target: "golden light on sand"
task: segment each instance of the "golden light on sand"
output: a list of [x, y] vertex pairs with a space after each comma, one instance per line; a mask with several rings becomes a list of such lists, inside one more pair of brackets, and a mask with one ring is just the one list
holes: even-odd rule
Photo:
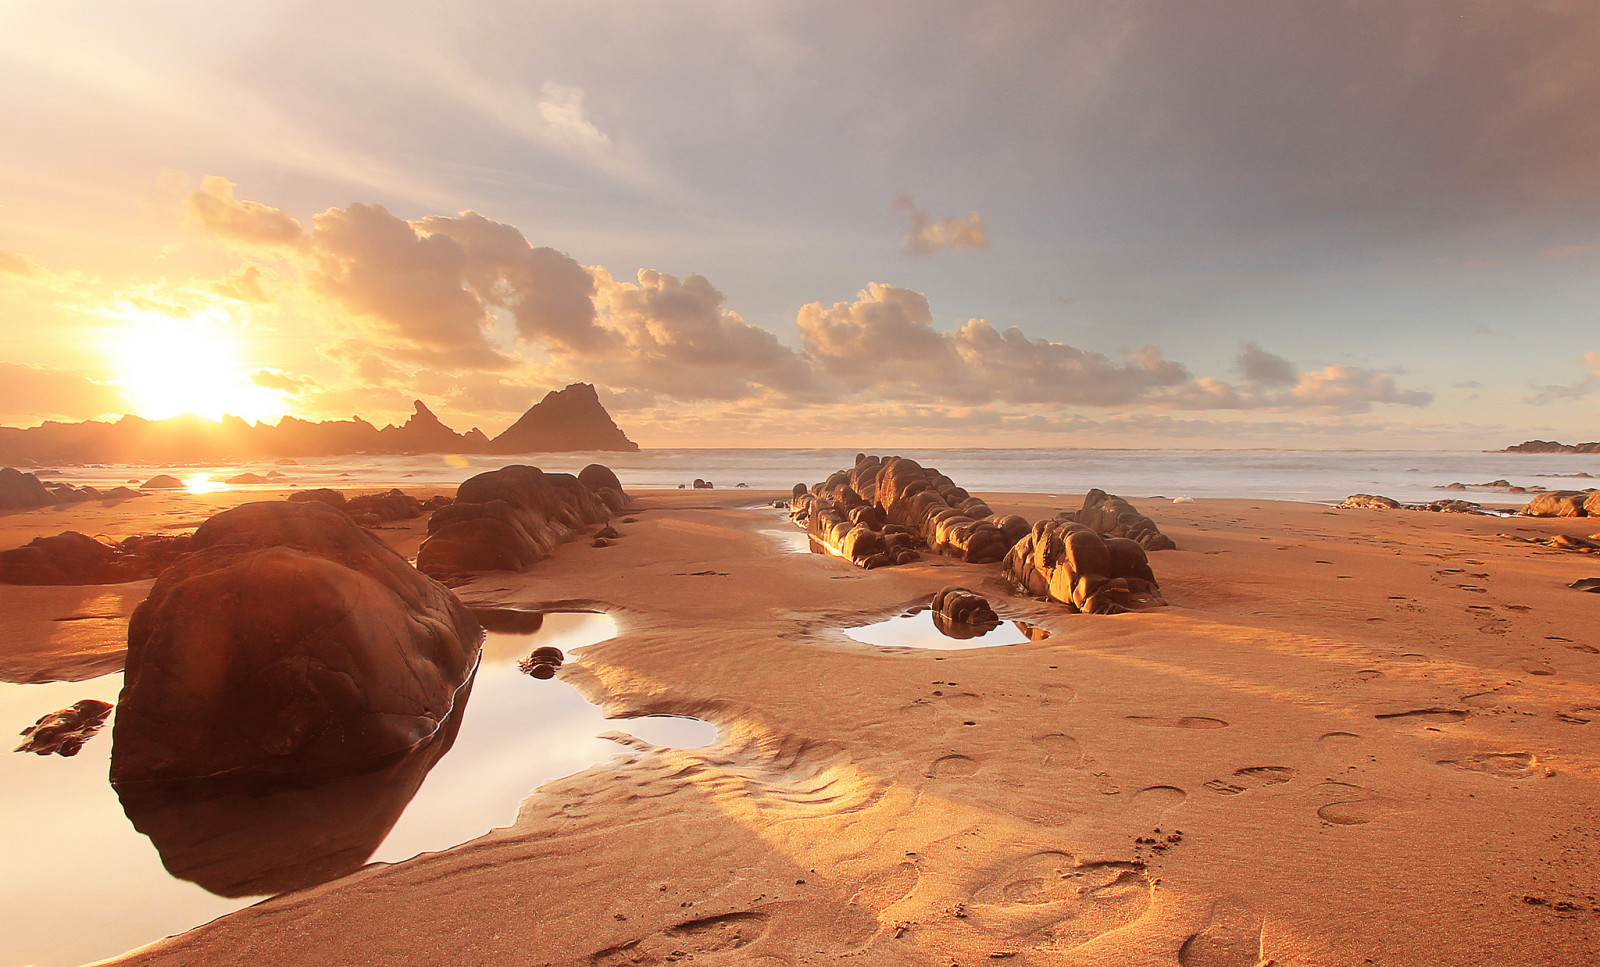
[[121, 373], [118, 381], [133, 404], [135, 415], [154, 420], [189, 414], [216, 420], [229, 414], [254, 422], [279, 418], [286, 412], [283, 391], [255, 384], [242, 362], [237, 328], [225, 309], [211, 306], [178, 316], [166, 311], [124, 305], [110, 315], [124, 323], [110, 342], [113, 362]]

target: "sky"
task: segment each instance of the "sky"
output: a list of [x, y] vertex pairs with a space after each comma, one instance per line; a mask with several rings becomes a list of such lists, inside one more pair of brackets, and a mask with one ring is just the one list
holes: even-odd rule
[[420, 398], [452, 427], [498, 433], [550, 389], [590, 381], [618, 423], [642, 446], [1495, 448], [1526, 439], [1600, 440], [1600, 4], [1562, 0], [1082, 0], [1042, 2], [771, 2], [767, 0], [405, 3], [0, 0], [0, 425], [177, 413], [401, 422]]

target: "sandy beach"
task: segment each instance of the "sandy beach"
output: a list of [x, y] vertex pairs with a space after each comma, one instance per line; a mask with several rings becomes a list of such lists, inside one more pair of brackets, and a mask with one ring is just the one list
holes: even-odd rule
[[[749, 964], [1179, 964], [1189, 967], [1587, 963], [1600, 946], [1595, 849], [1600, 833], [1600, 643], [1594, 632], [1600, 598], [1566, 586], [1600, 572], [1600, 560], [1499, 537], [1591, 533], [1592, 522], [1350, 510], [1278, 501], [1137, 502], [1179, 546], [1150, 556], [1169, 607], [1139, 614], [1081, 615], [1013, 593], [997, 570], [927, 555], [917, 564], [864, 572], [831, 555], [787, 552], [763, 530], [794, 529], [769, 503], [787, 494], [721, 490], [635, 493], [637, 509], [611, 548], [575, 540], [525, 572], [486, 574], [456, 590], [469, 605], [607, 610], [620, 630], [558, 673], [612, 715], [679, 714], [716, 723], [721, 739], [704, 750], [664, 750], [636, 742], [613, 760], [531, 791], [513, 825], [456, 847], [272, 899], [114, 960], [126, 964], [651, 964], [684, 961]], [[13, 682], [84, 678], [119, 668], [127, 617], [150, 583], [101, 587], [0, 587], [5, 622], [0, 677]], [[886, 648], [856, 643], [840, 630], [902, 613], [951, 583], [981, 591], [1003, 616], [1048, 631], [1047, 640], [970, 651]], [[243, 496], [166, 494], [114, 505], [39, 510], [0, 517], [0, 547], [69, 529], [110, 537], [190, 527]], [[994, 510], [1039, 519], [1082, 499], [984, 493]], [[375, 531], [411, 557], [425, 531], [422, 519]]]

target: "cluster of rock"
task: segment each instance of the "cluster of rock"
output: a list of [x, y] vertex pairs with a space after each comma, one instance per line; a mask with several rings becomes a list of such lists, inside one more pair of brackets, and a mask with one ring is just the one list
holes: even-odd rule
[[190, 539], [189, 551], [164, 571], [130, 620], [125, 682], [113, 730], [112, 779], [119, 786], [255, 776], [296, 777], [342, 775], [380, 767], [432, 741], [463, 703], [482, 643], [479, 623], [454, 595], [343, 514], [318, 502], [271, 501], [243, 505], [207, 519]]
[[1421, 503], [1404, 504], [1386, 496], [1366, 494], [1354, 494], [1349, 496], [1336, 506], [1340, 509], [1406, 510], [1445, 513], [1483, 514], [1488, 513], [1479, 503], [1453, 499], [1444, 499]]
[[1084, 524], [1065, 516], [1039, 522], [1006, 554], [1002, 572], [1025, 591], [1061, 602], [1076, 611], [1099, 614], [1111, 614], [1165, 605], [1143, 546], [1129, 537], [1104, 537]]
[[1148, 551], [1177, 549], [1171, 538], [1161, 533], [1154, 521], [1138, 512], [1132, 504], [1123, 498], [1094, 489], [1086, 495], [1083, 508], [1074, 515], [1058, 515], [1084, 525], [1102, 536], [1131, 539]]
[[596, 490], [585, 484], [582, 474], [548, 473], [527, 465], [512, 465], [473, 476], [459, 486], [454, 503], [434, 513], [428, 523], [428, 535], [418, 554], [417, 568], [434, 577], [451, 578], [488, 571], [518, 571], [548, 556], [560, 543], [597, 524], [605, 524], [612, 515], [612, 507], [599, 491], [611, 491], [610, 499], [625, 506], [627, 499], [610, 470], [596, 465], [584, 470]]
[[936, 470], [898, 456], [883, 458], [858, 453], [853, 468], [836, 472], [825, 481], [810, 488], [797, 484], [791, 502], [791, 517], [832, 550], [858, 563], [903, 563], [915, 545], [974, 564], [998, 562], [1028, 525], [1021, 518], [995, 515], [988, 506]]
[[140, 492], [121, 486], [104, 491], [91, 486], [77, 486], [64, 482], [43, 482], [34, 474], [8, 467], [0, 468], [0, 511], [30, 509], [47, 506], [86, 502], [92, 500], [119, 500], [140, 496]]
[[436, 496], [424, 502], [397, 489], [377, 494], [362, 495], [349, 499], [340, 491], [327, 487], [293, 493], [288, 499], [293, 502], [318, 502], [342, 511], [358, 524], [369, 526], [400, 520], [414, 519], [452, 503], [449, 497]]
[[1543, 517], [1600, 517], [1600, 490], [1576, 491], [1557, 490], [1540, 493], [1519, 511], [1522, 516]]
[[0, 552], [0, 583], [19, 585], [83, 585], [120, 583], [155, 577], [188, 548], [190, 537], [186, 535], [165, 535], [131, 536], [119, 542], [105, 542], [77, 532], [68, 531], [54, 536], [37, 538], [25, 545]]

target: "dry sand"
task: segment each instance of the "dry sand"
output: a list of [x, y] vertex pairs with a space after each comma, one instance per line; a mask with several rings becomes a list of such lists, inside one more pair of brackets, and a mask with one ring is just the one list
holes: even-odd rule
[[[621, 632], [559, 672], [612, 714], [672, 713], [702, 717], [722, 728], [719, 744], [693, 752], [641, 746], [531, 794], [515, 824], [458, 847], [270, 900], [119, 959], [126, 964], [484, 964], [940, 964], [1382, 965], [1588, 964], [1600, 957], [1600, 634], [1600, 597], [1564, 586], [1600, 572], [1600, 557], [1548, 550], [1495, 535], [1589, 534], [1594, 522], [1495, 519], [1257, 501], [1137, 502], [1181, 547], [1151, 557], [1171, 607], [1142, 615], [1078, 616], [1010, 593], [995, 569], [929, 557], [912, 566], [863, 573], [835, 557], [780, 552], [759, 530], [790, 526], [757, 505], [780, 494], [703, 492], [640, 494], [638, 516], [612, 548], [573, 542], [525, 573], [488, 575], [458, 590], [471, 605], [602, 607], [616, 614]], [[125, 588], [0, 589], [6, 618], [0, 672], [12, 681], [115, 668], [121, 623], [144, 591]], [[1048, 641], [965, 651], [890, 650], [856, 643], [838, 630], [895, 614], [951, 582], [982, 590], [1001, 611], [1051, 630]], [[0, 547], [70, 527], [113, 537], [194, 522], [233, 497], [166, 496], [101, 507], [0, 517]], [[1038, 518], [1077, 501], [991, 495], [994, 509]], [[422, 534], [416, 524], [378, 532], [409, 555]]]

